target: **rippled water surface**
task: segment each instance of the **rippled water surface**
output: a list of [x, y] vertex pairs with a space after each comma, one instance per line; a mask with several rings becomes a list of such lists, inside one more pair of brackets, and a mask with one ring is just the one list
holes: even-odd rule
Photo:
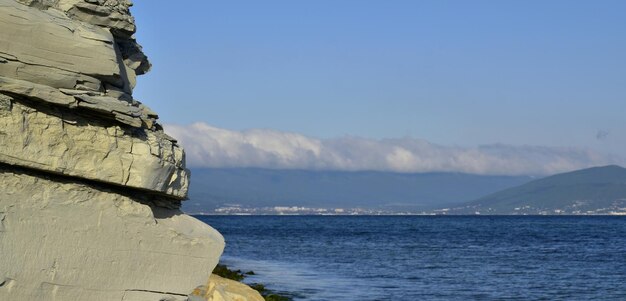
[[200, 216], [199, 218], [219, 230], [228, 242], [222, 261], [233, 267], [257, 272], [246, 281], [266, 283], [269, 288], [295, 293], [297, 300], [626, 300], [626, 217], [502, 217], [348, 216]]

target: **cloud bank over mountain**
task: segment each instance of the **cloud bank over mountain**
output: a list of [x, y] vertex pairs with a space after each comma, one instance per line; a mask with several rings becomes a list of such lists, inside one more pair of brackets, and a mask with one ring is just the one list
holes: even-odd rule
[[349, 136], [330, 139], [316, 139], [299, 134], [272, 130], [258, 129], [235, 131], [213, 127], [205, 123], [199, 122], [184, 126], [169, 124], [165, 126], [166, 132], [177, 138], [186, 150], [189, 167], [247, 167], [281, 169], [329, 170], [356, 171], [366, 170], [415, 173], [430, 172], [457, 172], [487, 175], [546, 175], [594, 166], [613, 164], [624, 164], [624, 158], [599, 153], [586, 149], [566, 147], [520, 146], [496, 144], [473, 147], [441, 146], [424, 140], [410, 138], [388, 139], [369, 139]]

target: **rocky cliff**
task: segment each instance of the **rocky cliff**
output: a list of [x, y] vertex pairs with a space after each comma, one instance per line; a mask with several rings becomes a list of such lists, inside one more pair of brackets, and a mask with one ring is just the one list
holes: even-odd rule
[[224, 247], [224, 240], [216, 230], [180, 212], [180, 202], [186, 198], [189, 179], [183, 151], [175, 139], [165, 134], [157, 121], [158, 115], [132, 97], [136, 77], [150, 70], [150, 64], [134, 38], [135, 24], [129, 12], [130, 0], [0, 0], [0, 300], [24, 301], [37, 300], [185, 300], [195, 287], [206, 282]]

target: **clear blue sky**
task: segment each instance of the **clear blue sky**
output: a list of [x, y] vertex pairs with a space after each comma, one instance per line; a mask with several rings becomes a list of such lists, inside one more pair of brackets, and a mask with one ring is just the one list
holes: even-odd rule
[[200, 121], [222, 128], [234, 130], [261, 128], [292, 132], [323, 138], [351, 135], [370, 138], [414, 137], [445, 145], [471, 146], [488, 143], [523, 144], [550, 146], [580, 146], [621, 154], [626, 150], [626, 1], [365, 1], [186, 1], [136, 0], [133, 10], [138, 26], [137, 37], [153, 64], [152, 72], [140, 78], [134, 96], [159, 112], [163, 123], [187, 124]]

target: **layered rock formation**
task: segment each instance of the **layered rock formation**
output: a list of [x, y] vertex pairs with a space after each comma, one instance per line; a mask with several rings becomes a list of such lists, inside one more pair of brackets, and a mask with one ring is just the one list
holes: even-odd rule
[[184, 153], [175, 140], [165, 134], [157, 121], [158, 115], [132, 97], [136, 76], [149, 71], [150, 64], [133, 37], [135, 26], [129, 12], [130, 2], [126, 0], [0, 0], [0, 300], [155, 300], [184, 300], [197, 285], [206, 282], [224, 247], [223, 237], [212, 228], [182, 213], [178, 208], [187, 195], [189, 174], [185, 167]]

